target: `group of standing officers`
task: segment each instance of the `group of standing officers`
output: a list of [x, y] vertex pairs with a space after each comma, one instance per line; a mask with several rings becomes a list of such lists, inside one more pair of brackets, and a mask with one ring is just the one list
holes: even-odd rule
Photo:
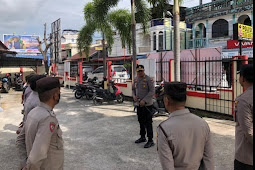
[[24, 116], [22, 121], [19, 126], [18, 130], [15, 132], [18, 134], [16, 144], [18, 149], [20, 161], [19, 168], [21, 170], [58, 170], [63, 169], [64, 159], [64, 152], [63, 145], [62, 132], [59, 124], [53, 109], [59, 102], [60, 98], [60, 83], [58, 78], [48, 77], [44, 75], [30, 75], [26, 77], [27, 85], [22, 97], [23, 101], [24, 108], [22, 112]]
[[[162, 167], [163, 170], [215, 170], [215, 164], [213, 152], [213, 147], [210, 129], [206, 121], [190, 112], [185, 106], [187, 95], [187, 87], [186, 83], [180, 82], [164, 82], [164, 102], [166, 110], [171, 114], [168, 119], [160, 123], [157, 129], [157, 150]], [[253, 65], [249, 64], [250, 65], [242, 65], [239, 73], [240, 75], [239, 82], [244, 89], [246, 91], [235, 99], [235, 119], [236, 123], [235, 144], [235, 151], [234, 170], [249, 170], [253, 169]], [[134, 101], [138, 103], [137, 111], [138, 119], [140, 126], [140, 138], [134, 142], [137, 143], [147, 142], [145, 135], [147, 131], [148, 142], [144, 146], [144, 148], [154, 147], [152, 125], [152, 99], [154, 92], [153, 80], [144, 73], [144, 65], [138, 65], [137, 68], [138, 76], [134, 81], [132, 89]]]
[[[59, 124], [53, 109], [59, 102], [60, 98], [60, 84], [58, 79], [41, 75], [32, 75], [25, 78], [28, 84], [26, 89], [23, 94], [24, 116], [17, 132], [18, 135], [16, 144], [19, 152], [20, 162], [20, 170], [59, 170], [63, 169], [64, 159], [64, 154], [62, 132]], [[215, 165], [213, 151], [213, 147], [210, 129], [206, 121], [199, 117], [191, 113], [185, 107], [187, 96], [187, 87], [186, 83], [180, 82], [164, 82], [164, 101], [166, 109], [170, 114], [168, 119], [160, 123], [157, 129], [157, 150], [163, 170], [215, 170]], [[235, 102], [235, 113], [236, 129], [234, 170], [248, 170], [253, 169], [253, 65], [242, 65], [240, 72], [240, 76], [239, 81], [245, 92], [238, 97]], [[152, 117], [153, 115], [152, 110], [154, 90], [154, 83], [153, 79], [146, 75], [143, 65], [138, 65], [137, 68], [138, 75], [134, 80], [132, 88], [133, 100], [138, 103], [137, 112], [138, 120], [140, 127], [140, 138], [134, 142], [138, 144], [143, 142], [147, 142], [143, 148], [149, 148], [154, 146], [153, 135]], [[146, 138], [147, 133], [148, 142]]]

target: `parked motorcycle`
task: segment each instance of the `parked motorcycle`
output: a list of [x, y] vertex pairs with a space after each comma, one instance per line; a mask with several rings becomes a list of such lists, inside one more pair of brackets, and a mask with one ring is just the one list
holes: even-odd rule
[[93, 97], [96, 93], [96, 88], [100, 88], [100, 84], [96, 83], [97, 82], [97, 78], [95, 76], [93, 79], [89, 79], [88, 82], [89, 83], [83, 84], [76, 84], [76, 87], [74, 89], [75, 93], [74, 94], [76, 99], [80, 99], [85, 96], [86, 98], [86, 99], [90, 100], [94, 98]]
[[153, 107], [155, 110], [154, 116], [156, 117], [157, 116], [165, 115], [169, 115], [169, 114], [165, 107], [164, 102], [164, 86], [162, 85], [158, 85], [160, 86], [156, 86], [155, 89], [155, 98], [153, 100]]
[[124, 101], [124, 96], [120, 89], [117, 85], [114, 84], [114, 81], [110, 81], [110, 84], [113, 90], [113, 92], [109, 91], [111, 90], [105, 89], [99, 89], [101, 88], [96, 89], [96, 94], [93, 98], [93, 103], [96, 105], [104, 103], [102, 102], [107, 102], [109, 103], [116, 100], [119, 103], [123, 103]]
[[2, 81], [1, 79], [2, 83], [1, 92], [3, 92], [8, 93], [10, 89], [10, 87], [8, 83], [8, 79], [9, 78], [5, 77], [3, 79], [2, 77]]
[[21, 75], [22, 77], [21, 73], [16, 74], [15, 72], [14, 84], [15, 82], [15, 90], [18, 90], [22, 91], [23, 89], [23, 84], [24, 84]]
[[[155, 94], [153, 98], [153, 106], [151, 111], [154, 117], [161, 116], [168, 116], [169, 114], [165, 107], [163, 97], [164, 99], [164, 89], [163, 85], [159, 85], [155, 87]], [[138, 105], [136, 104], [138, 103], [134, 103], [134, 112], [135, 112]]]

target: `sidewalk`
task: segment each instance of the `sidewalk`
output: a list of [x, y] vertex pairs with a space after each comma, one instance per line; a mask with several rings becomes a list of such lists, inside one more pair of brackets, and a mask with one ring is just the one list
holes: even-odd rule
[[[94, 106], [92, 101], [84, 99], [76, 100], [72, 90], [61, 88], [61, 101], [54, 109], [63, 132], [65, 151], [65, 169], [80, 170], [116, 170], [121, 169], [140, 170], [160, 170], [161, 166], [157, 155], [156, 146], [148, 149], [144, 149], [142, 144], [135, 144], [134, 142], [139, 136], [139, 126], [136, 115], [133, 111], [133, 107], [131, 102], [125, 102], [121, 104], [112, 105], [104, 104], [100, 106]], [[15, 131], [22, 118], [20, 111], [22, 107], [20, 103], [21, 93], [13, 91], [8, 94], [2, 94], [2, 106], [5, 112], [0, 112], [0, 152], [6, 154], [0, 154], [0, 159], [1, 169], [8, 170], [16, 169], [18, 164], [17, 151], [15, 145], [16, 136]], [[211, 129], [213, 139], [215, 160], [216, 160], [216, 170], [233, 170], [234, 150], [234, 122], [225, 120], [220, 120], [205, 118]], [[154, 137], [156, 134], [156, 129], [159, 123], [168, 118], [166, 117], [155, 117], [153, 121]]]

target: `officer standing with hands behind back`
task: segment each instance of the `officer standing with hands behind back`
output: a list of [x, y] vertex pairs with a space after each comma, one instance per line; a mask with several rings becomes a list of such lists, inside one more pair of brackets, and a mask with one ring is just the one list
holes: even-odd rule
[[141, 137], [137, 140], [136, 139], [135, 143], [140, 143], [145, 142], [147, 141], [145, 137], [147, 131], [148, 142], [144, 145], [144, 148], [149, 148], [155, 145], [153, 141], [153, 134], [152, 117], [153, 115], [152, 110], [153, 100], [153, 96], [155, 92], [154, 83], [153, 79], [148, 76], [144, 73], [144, 66], [142, 65], [137, 65], [137, 69], [138, 77], [135, 78], [132, 88], [132, 93], [134, 101], [138, 103], [137, 111], [138, 119], [140, 126], [140, 133]]
[[36, 87], [39, 95], [40, 103], [37, 107], [30, 111], [25, 124], [20, 134], [18, 135], [16, 143], [17, 145], [20, 157], [20, 168], [23, 168], [23, 170], [62, 170], [64, 162], [64, 151], [63, 146], [62, 131], [59, 124], [53, 109], [59, 102], [60, 98], [60, 84], [58, 78], [50, 77], [46, 77], [41, 79], [36, 82]]

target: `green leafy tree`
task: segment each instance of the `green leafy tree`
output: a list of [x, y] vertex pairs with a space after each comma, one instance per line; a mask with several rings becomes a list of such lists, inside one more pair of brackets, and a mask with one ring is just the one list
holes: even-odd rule
[[[154, 12], [157, 11], [162, 17], [164, 12], [166, 12], [166, 8], [171, 0], [130, 0], [131, 4], [131, 27], [132, 37], [131, 41], [123, 37], [120, 30], [120, 36], [127, 41], [124, 41], [129, 45], [130, 41], [132, 43], [133, 61], [136, 61], [136, 21], [139, 20], [143, 27], [144, 33], [146, 33], [149, 27], [148, 23], [151, 18], [151, 11], [147, 5], [148, 1], [153, 7]], [[94, 21], [98, 23], [101, 27], [95, 27], [100, 28], [104, 26], [102, 21], [106, 21], [109, 17], [109, 12], [111, 8], [116, 7], [120, 0], [94, 0], [90, 5], [90, 9], [89, 14], [94, 14], [86, 17], [86, 13], [84, 11], [85, 17], [85, 21], [87, 17]], [[175, 64], [178, 67], [180, 67], [180, 47], [177, 46], [180, 46], [179, 23], [180, 19], [179, 8], [179, 4], [182, 3], [182, 0], [174, 0], [175, 7], [174, 10], [174, 23], [176, 27], [175, 30], [175, 49], [176, 53], [175, 57], [177, 57], [175, 60]], [[136, 75], [136, 62], [133, 62], [133, 74]], [[90, 49], [87, 44], [78, 46], [83, 46], [85, 51]], [[122, 30], [124, 27], [120, 27], [117, 28], [118, 22], [112, 25], [118, 29]], [[109, 49], [111, 49], [111, 43], [113, 43], [112, 39], [111, 42], [108, 42]], [[125, 35], [130, 35], [126, 32], [129, 28], [125, 29]], [[85, 41], [92, 42], [92, 38]], [[135, 17], [135, 13], [140, 14]], [[180, 75], [177, 70], [175, 73]], [[125, 26], [129, 26], [129, 24], [124, 24]], [[93, 30], [95, 29], [87, 28], [89, 30]], [[126, 44], [121, 44], [124, 46]], [[178, 77], [175, 79], [178, 80]], [[104, 41], [104, 35], [103, 38]]]
[[92, 36], [96, 32], [100, 32], [102, 35], [103, 54], [104, 72], [104, 77], [106, 77], [106, 45], [105, 41], [107, 41], [107, 46], [110, 52], [111, 52], [113, 43], [114, 43], [114, 38], [113, 40], [114, 32], [113, 27], [119, 32], [122, 44], [124, 48], [127, 44], [129, 48], [130, 49], [132, 42], [130, 36], [131, 38], [131, 13], [127, 10], [122, 9], [111, 11], [106, 11], [106, 15], [99, 15], [100, 7], [101, 6], [96, 6], [96, 0], [93, 2], [89, 3], [88, 2], [84, 8], [84, 18], [86, 23], [80, 31], [79, 34], [77, 41], [78, 41], [78, 47], [81, 51], [83, 50], [88, 57], [89, 55], [90, 47], [93, 40]]

